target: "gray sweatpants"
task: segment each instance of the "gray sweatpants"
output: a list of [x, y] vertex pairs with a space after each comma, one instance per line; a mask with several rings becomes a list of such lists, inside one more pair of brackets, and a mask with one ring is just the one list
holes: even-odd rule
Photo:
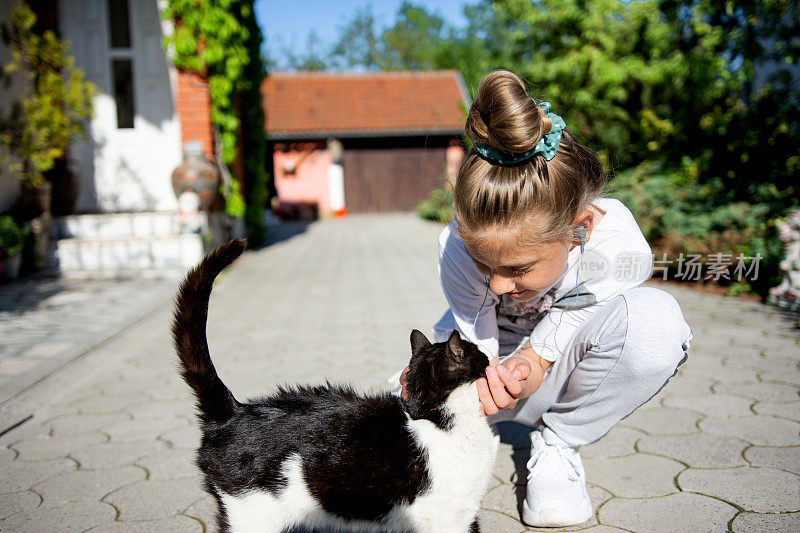
[[548, 443], [573, 447], [589, 444], [601, 438], [618, 422], [656, 394], [675, 373], [678, 367], [686, 358], [691, 332], [675, 299], [666, 292], [651, 287], [638, 287], [624, 292], [599, 305], [597, 309], [576, 332], [568, 347], [549, 368], [539, 389], [530, 397], [519, 402], [514, 409], [502, 411], [491, 417], [491, 422], [512, 420], [530, 426], [545, 425], [543, 436]]

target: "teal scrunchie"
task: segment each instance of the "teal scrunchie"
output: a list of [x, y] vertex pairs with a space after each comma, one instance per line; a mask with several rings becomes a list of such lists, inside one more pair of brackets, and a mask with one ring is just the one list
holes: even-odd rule
[[484, 158], [492, 162], [501, 166], [514, 165], [525, 161], [536, 155], [541, 153], [547, 161], [553, 159], [559, 146], [559, 142], [566, 127], [564, 120], [559, 116], [550, 112], [551, 106], [549, 102], [542, 102], [538, 104], [551, 121], [551, 129], [537, 143], [534, 148], [523, 153], [516, 153], [508, 152], [496, 149], [484, 143], [476, 141], [474, 143], [474, 149]]

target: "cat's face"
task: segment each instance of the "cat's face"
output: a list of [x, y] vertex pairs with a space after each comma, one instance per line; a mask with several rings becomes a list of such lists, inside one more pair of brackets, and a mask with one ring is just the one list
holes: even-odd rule
[[431, 409], [438, 408], [456, 388], [464, 384], [471, 383], [481, 377], [485, 377], [485, 370], [488, 365], [488, 358], [472, 343], [461, 339], [457, 331], [453, 332], [448, 341], [432, 344], [419, 330], [414, 330], [411, 335], [412, 356], [406, 378], [406, 392], [408, 396], [407, 404], [412, 417], [422, 417]]

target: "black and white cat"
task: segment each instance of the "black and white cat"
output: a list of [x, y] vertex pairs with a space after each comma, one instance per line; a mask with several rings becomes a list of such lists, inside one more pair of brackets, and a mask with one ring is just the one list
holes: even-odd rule
[[240, 404], [218, 377], [210, 358], [206, 336], [208, 302], [215, 277], [244, 251], [244, 240], [234, 240], [209, 253], [183, 282], [177, 296], [172, 330], [183, 376], [195, 395], [203, 435], [196, 462], [204, 475], [206, 488], [218, 503], [218, 525], [222, 532], [282, 532], [298, 526], [340, 531], [457, 532], [478, 531], [477, 512], [492, 472], [497, 442], [480, 410], [474, 381], [485, 374], [487, 359], [474, 345], [461, 339], [455, 331], [447, 342], [432, 344], [416, 329], [411, 334], [412, 355], [406, 380], [407, 402], [390, 394], [362, 395], [347, 387], [330, 385], [279, 389], [274, 395]]

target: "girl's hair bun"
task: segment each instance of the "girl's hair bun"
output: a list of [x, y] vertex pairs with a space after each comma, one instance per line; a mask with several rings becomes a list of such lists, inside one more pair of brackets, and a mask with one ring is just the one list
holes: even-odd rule
[[536, 102], [529, 96], [521, 79], [510, 71], [500, 70], [486, 75], [479, 84], [476, 96], [471, 106], [465, 127], [467, 135], [474, 141], [485, 143], [499, 150], [515, 153], [522, 153], [532, 149], [543, 135], [549, 131], [551, 126], [550, 122]]

